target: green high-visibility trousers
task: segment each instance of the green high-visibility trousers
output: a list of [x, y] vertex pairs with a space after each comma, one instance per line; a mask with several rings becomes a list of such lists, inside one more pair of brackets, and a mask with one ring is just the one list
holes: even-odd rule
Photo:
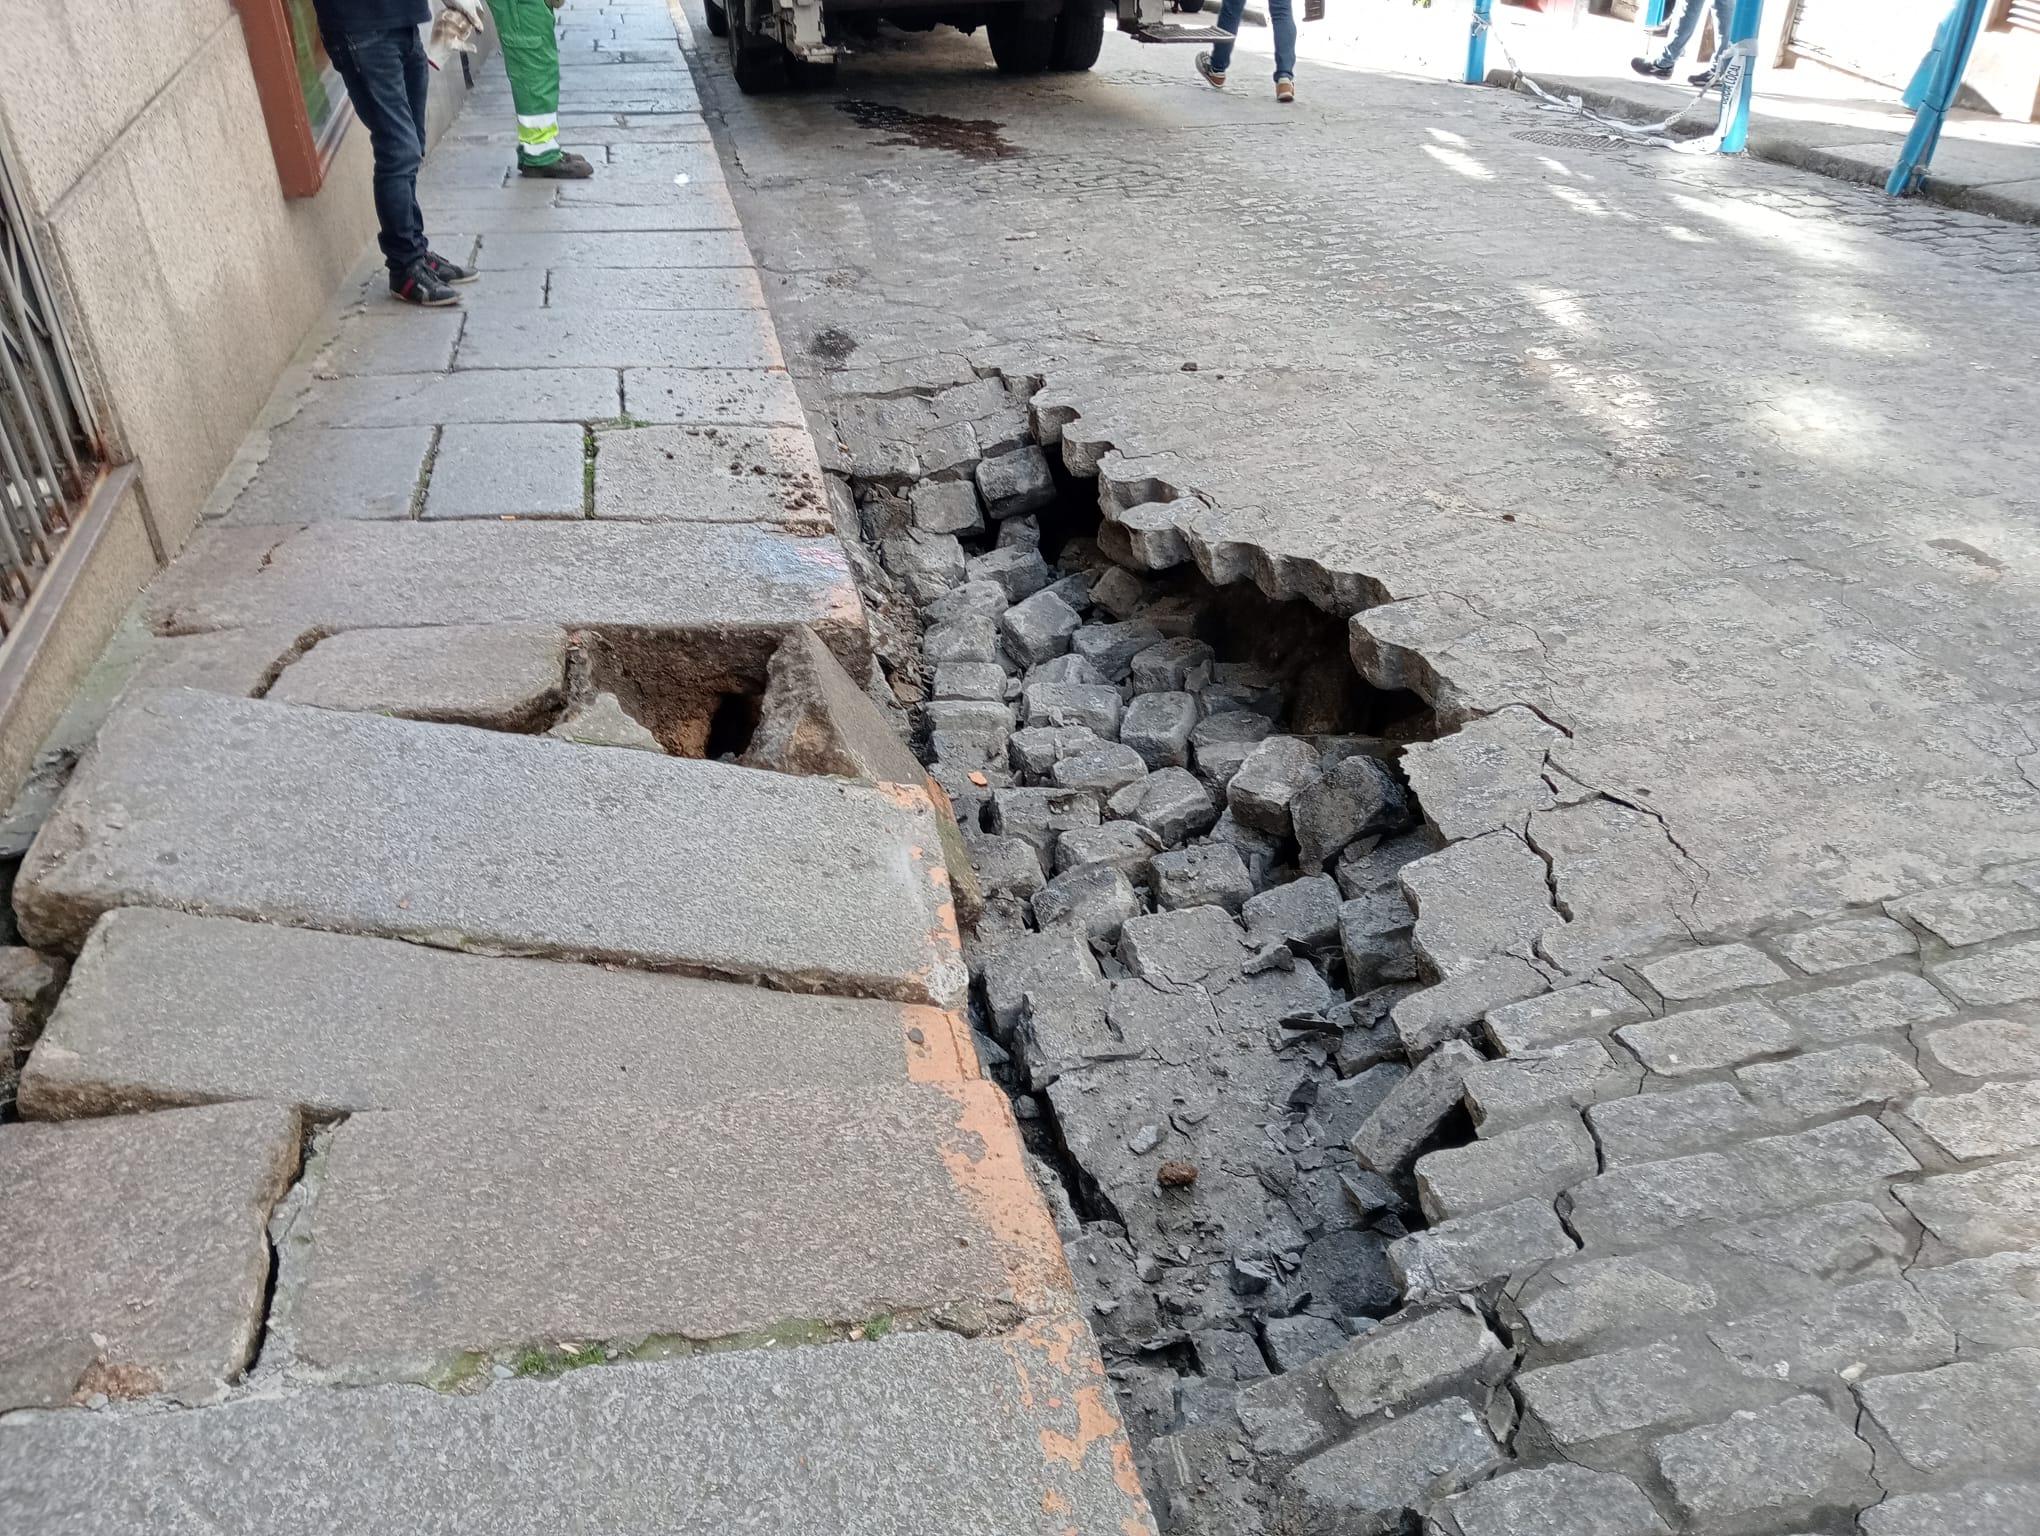
[[517, 118], [518, 158], [520, 165], [549, 165], [559, 160], [558, 117], [560, 70], [554, 10], [543, 0], [490, 0]]

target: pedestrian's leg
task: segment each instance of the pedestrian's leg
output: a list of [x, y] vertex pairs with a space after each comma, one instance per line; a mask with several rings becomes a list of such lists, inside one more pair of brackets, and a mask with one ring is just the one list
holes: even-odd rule
[[[1242, 24], [1245, 10], [1245, 0], [1224, 0], [1215, 22], [1218, 29], [1229, 34], [1236, 34]], [[1211, 69], [1221, 76], [1228, 70], [1235, 45], [1229, 36], [1215, 44], [1210, 54]]]
[[536, 168], [553, 166], [560, 158], [557, 117], [560, 81], [559, 56], [552, 9], [542, 0], [491, 0], [517, 120], [518, 165]]
[[1658, 61], [1659, 69], [1669, 71], [1688, 48], [1699, 28], [1701, 19], [1709, 7], [1709, 0], [1685, 0], [1675, 29]]
[[326, 37], [328, 52], [344, 83], [354, 110], [369, 132], [374, 165], [373, 186], [379, 224], [378, 243], [394, 283], [424, 259], [427, 250], [419, 225], [415, 185], [423, 151], [406, 83], [405, 40], [417, 46], [417, 28], [408, 27]]
[[427, 53], [417, 28], [413, 26], [402, 29], [404, 84], [419, 153], [410, 177], [411, 226], [417, 246], [429, 250], [423, 214], [416, 193], [417, 176], [427, 138], [427, 117], [430, 71]]
[[1267, 0], [1267, 9], [1274, 42], [1274, 78], [1278, 81], [1294, 79], [1297, 36], [1297, 26], [1293, 11], [1293, 0]]

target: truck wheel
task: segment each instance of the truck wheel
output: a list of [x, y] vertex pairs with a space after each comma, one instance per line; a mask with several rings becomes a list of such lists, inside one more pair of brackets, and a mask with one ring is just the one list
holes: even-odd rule
[[1102, 5], [1081, 0], [1073, 0], [1056, 19], [1050, 66], [1055, 70], [1069, 72], [1087, 71], [1093, 68], [1101, 53], [1104, 34], [1104, 11]]
[[741, 92], [748, 95], [770, 92], [783, 82], [784, 51], [775, 43], [762, 43], [750, 33], [744, 0], [734, 0], [735, 12], [729, 15], [727, 34], [731, 71]]
[[727, 36], [729, 28], [729, 20], [727, 10], [715, 0], [704, 0], [704, 8], [708, 30], [713, 37], [722, 38]]
[[1005, 74], [1036, 74], [1049, 69], [1057, 36], [1057, 20], [1011, 14], [1018, 7], [1009, 7], [986, 23], [988, 39], [997, 70]]

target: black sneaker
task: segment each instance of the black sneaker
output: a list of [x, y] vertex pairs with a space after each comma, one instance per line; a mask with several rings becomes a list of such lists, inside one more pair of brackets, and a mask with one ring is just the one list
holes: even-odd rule
[[422, 263], [429, 272], [443, 283], [453, 285], [469, 283], [477, 280], [479, 273], [475, 270], [464, 267], [434, 252], [428, 252]]
[[1673, 72], [1672, 66], [1643, 57], [1636, 57], [1631, 60], [1631, 67], [1634, 72], [1645, 77], [1663, 80], [1669, 79]]
[[404, 273], [391, 275], [390, 290], [398, 300], [423, 307], [447, 307], [459, 304], [459, 295], [431, 271], [429, 257], [416, 263]]
[[587, 179], [593, 176], [594, 168], [586, 159], [572, 152], [563, 152], [556, 161], [543, 165], [519, 164], [519, 171], [524, 176], [552, 179]]
[[1702, 88], [1712, 86], [1719, 81], [1721, 71], [1717, 66], [1710, 67], [1690, 75], [1687, 78], [1689, 85]]

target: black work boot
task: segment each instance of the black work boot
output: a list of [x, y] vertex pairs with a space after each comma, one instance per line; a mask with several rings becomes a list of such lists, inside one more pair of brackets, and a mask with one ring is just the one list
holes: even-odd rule
[[586, 179], [593, 176], [594, 168], [586, 159], [575, 153], [563, 151], [556, 160], [548, 164], [539, 165], [519, 163], [520, 174], [530, 177], [553, 179]]

